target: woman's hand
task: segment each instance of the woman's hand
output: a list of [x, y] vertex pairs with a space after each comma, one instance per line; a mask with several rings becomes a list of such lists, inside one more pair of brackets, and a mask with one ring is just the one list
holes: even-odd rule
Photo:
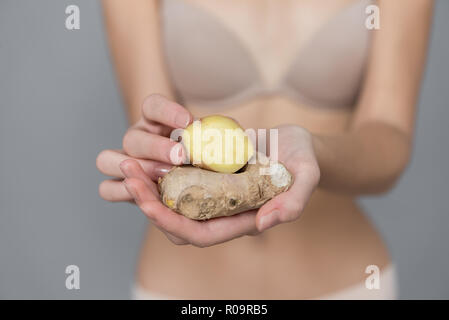
[[120, 167], [125, 177], [124, 185], [140, 208], [157, 227], [166, 234], [169, 239], [176, 244], [190, 244], [200, 247], [205, 247], [228, 241], [246, 235], [255, 235], [277, 224], [296, 220], [300, 215], [311, 194], [319, 181], [319, 170], [312, 147], [311, 135], [305, 130], [296, 126], [285, 126], [279, 128], [279, 145], [278, 152], [279, 160], [287, 167], [294, 177], [294, 183], [288, 191], [272, 199], [258, 210], [254, 210], [227, 217], [216, 218], [206, 221], [195, 221], [178, 214], [168, 208], [161, 203], [156, 184], [147, 175], [143, 167], [138, 161], [130, 159], [121, 163]]
[[[113, 177], [114, 179], [105, 180], [100, 184], [99, 191], [102, 198], [109, 201], [132, 201], [133, 198], [126, 189], [122, 181], [125, 177], [123, 173], [120, 169], [120, 163], [128, 159], [136, 159], [147, 177], [151, 180], [155, 181], [162, 176], [174, 165], [182, 163], [184, 156], [183, 148], [180, 144], [168, 138], [172, 130], [176, 128], [185, 128], [193, 119], [192, 115], [183, 107], [159, 95], [151, 95], [143, 102], [141, 119], [127, 131], [123, 139], [123, 150], [105, 150], [100, 153], [97, 158], [97, 168], [104, 174]], [[179, 157], [172, 157], [176, 153]]]
[[251, 234], [257, 231], [256, 226], [256, 211], [250, 211], [233, 216], [216, 218], [206, 221], [198, 221], [189, 219], [175, 212], [168, 208], [160, 201], [160, 197], [157, 186], [152, 180], [148, 178], [139, 163], [134, 160], [126, 160], [120, 166], [125, 176], [124, 185], [144, 214], [149, 218], [151, 222], [163, 232], [174, 244], [191, 244], [198, 247], [205, 247], [228, 241], [241, 236]]
[[274, 128], [278, 130], [278, 159], [290, 172], [294, 178], [293, 184], [288, 191], [280, 194], [269, 201], [260, 208], [257, 214], [257, 227], [258, 231], [262, 231], [281, 223], [294, 221], [298, 219], [312, 193], [318, 184], [320, 179], [320, 171], [313, 147], [312, 136], [308, 131], [298, 126], [292, 125], [287, 125]]

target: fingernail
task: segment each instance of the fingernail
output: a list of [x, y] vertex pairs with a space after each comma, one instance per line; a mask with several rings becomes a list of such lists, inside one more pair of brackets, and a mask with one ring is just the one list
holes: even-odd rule
[[186, 128], [189, 123], [190, 119], [190, 117], [184, 113], [178, 113], [175, 118], [175, 122], [178, 127], [182, 128]]
[[165, 176], [171, 169], [173, 167], [168, 165], [162, 164], [155, 166], [154, 171], [156, 175], [156, 176], [161, 177]]
[[137, 204], [140, 200], [136, 191], [135, 188], [134, 188], [127, 183], [126, 178], [123, 182], [125, 186], [125, 187], [130, 194], [134, 199]]
[[270, 213], [262, 217], [260, 221], [260, 231], [263, 231], [267, 229], [272, 227], [278, 222], [279, 212], [278, 210], [275, 210]]

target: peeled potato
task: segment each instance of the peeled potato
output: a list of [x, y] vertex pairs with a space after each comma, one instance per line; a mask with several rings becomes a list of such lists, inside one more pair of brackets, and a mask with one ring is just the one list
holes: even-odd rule
[[243, 167], [254, 154], [254, 148], [249, 138], [237, 122], [228, 117], [217, 115], [211, 115], [195, 121], [184, 130], [182, 137], [182, 142], [189, 156], [191, 165], [221, 173], [234, 173]]

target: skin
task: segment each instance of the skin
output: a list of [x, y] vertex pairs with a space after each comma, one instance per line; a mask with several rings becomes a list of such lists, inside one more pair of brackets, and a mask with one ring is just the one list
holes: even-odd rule
[[[155, 181], [171, 167], [170, 150], [175, 147], [181, 158], [185, 155], [177, 143], [169, 140], [168, 135], [173, 128], [184, 128], [196, 117], [202, 117], [212, 113], [207, 108], [191, 105], [182, 106], [176, 103], [164, 65], [158, 21], [158, 1], [136, 0], [128, 7], [120, 0], [108, 0], [103, 3], [112, 54], [125, 100], [131, 125], [123, 140], [123, 150], [104, 150], [97, 157], [97, 169], [114, 179], [103, 181], [98, 190], [105, 200], [135, 202], [157, 230], [148, 232], [143, 245], [137, 271], [137, 281], [146, 289], [183, 298], [313, 298], [364, 281], [366, 265], [375, 264], [382, 268], [391, 261], [381, 238], [353, 200], [355, 196], [382, 193], [390, 189], [406, 167], [410, 157], [417, 95], [424, 66], [433, 1], [379, 0], [382, 28], [374, 33], [367, 72], [359, 99], [353, 110], [324, 110], [297, 103], [280, 96], [256, 98], [237, 106], [221, 110], [221, 114], [238, 119], [242, 127], [259, 128], [279, 127], [279, 159], [295, 177], [295, 182], [289, 191], [274, 198], [258, 210], [202, 222], [190, 220], [171, 211], [160, 202]], [[218, 1], [196, 3], [220, 15], [233, 17], [238, 22], [239, 12], [247, 6], [254, 8], [254, 22], [262, 19], [267, 5], [281, 16], [290, 12], [288, 5], [296, 4], [319, 10], [318, 20], [323, 19], [351, 1], [320, 2], [314, 8], [309, 1], [286, 2], [266, 1], [262, 6], [254, 2]], [[251, 28], [245, 28], [241, 35], [242, 39], [257, 39], [256, 33], [251, 34]]]

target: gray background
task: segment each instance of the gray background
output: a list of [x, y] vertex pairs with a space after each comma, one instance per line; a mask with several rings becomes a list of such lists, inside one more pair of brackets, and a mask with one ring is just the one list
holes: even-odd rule
[[[65, 299], [90, 298], [128, 298], [139, 245], [147, 222], [141, 213], [130, 205], [106, 203], [97, 196], [97, 186], [103, 177], [95, 169], [95, 157], [101, 149], [119, 147], [126, 124], [104, 37], [98, 1], [83, 0], [1, 0], [0, 5], [0, 298], [61, 298]], [[412, 163], [396, 188], [386, 197], [361, 199], [362, 203], [384, 236], [398, 265], [401, 294], [401, 298], [449, 298], [449, 169], [449, 124], [449, 61], [449, 1], [439, 0], [437, 5], [428, 66], [420, 101], [415, 149]], [[65, 30], [65, 7], [70, 4], [78, 4], [81, 10], [81, 31]], [[81, 268], [81, 290], [68, 291], [65, 287], [65, 266], [75, 264]]]

